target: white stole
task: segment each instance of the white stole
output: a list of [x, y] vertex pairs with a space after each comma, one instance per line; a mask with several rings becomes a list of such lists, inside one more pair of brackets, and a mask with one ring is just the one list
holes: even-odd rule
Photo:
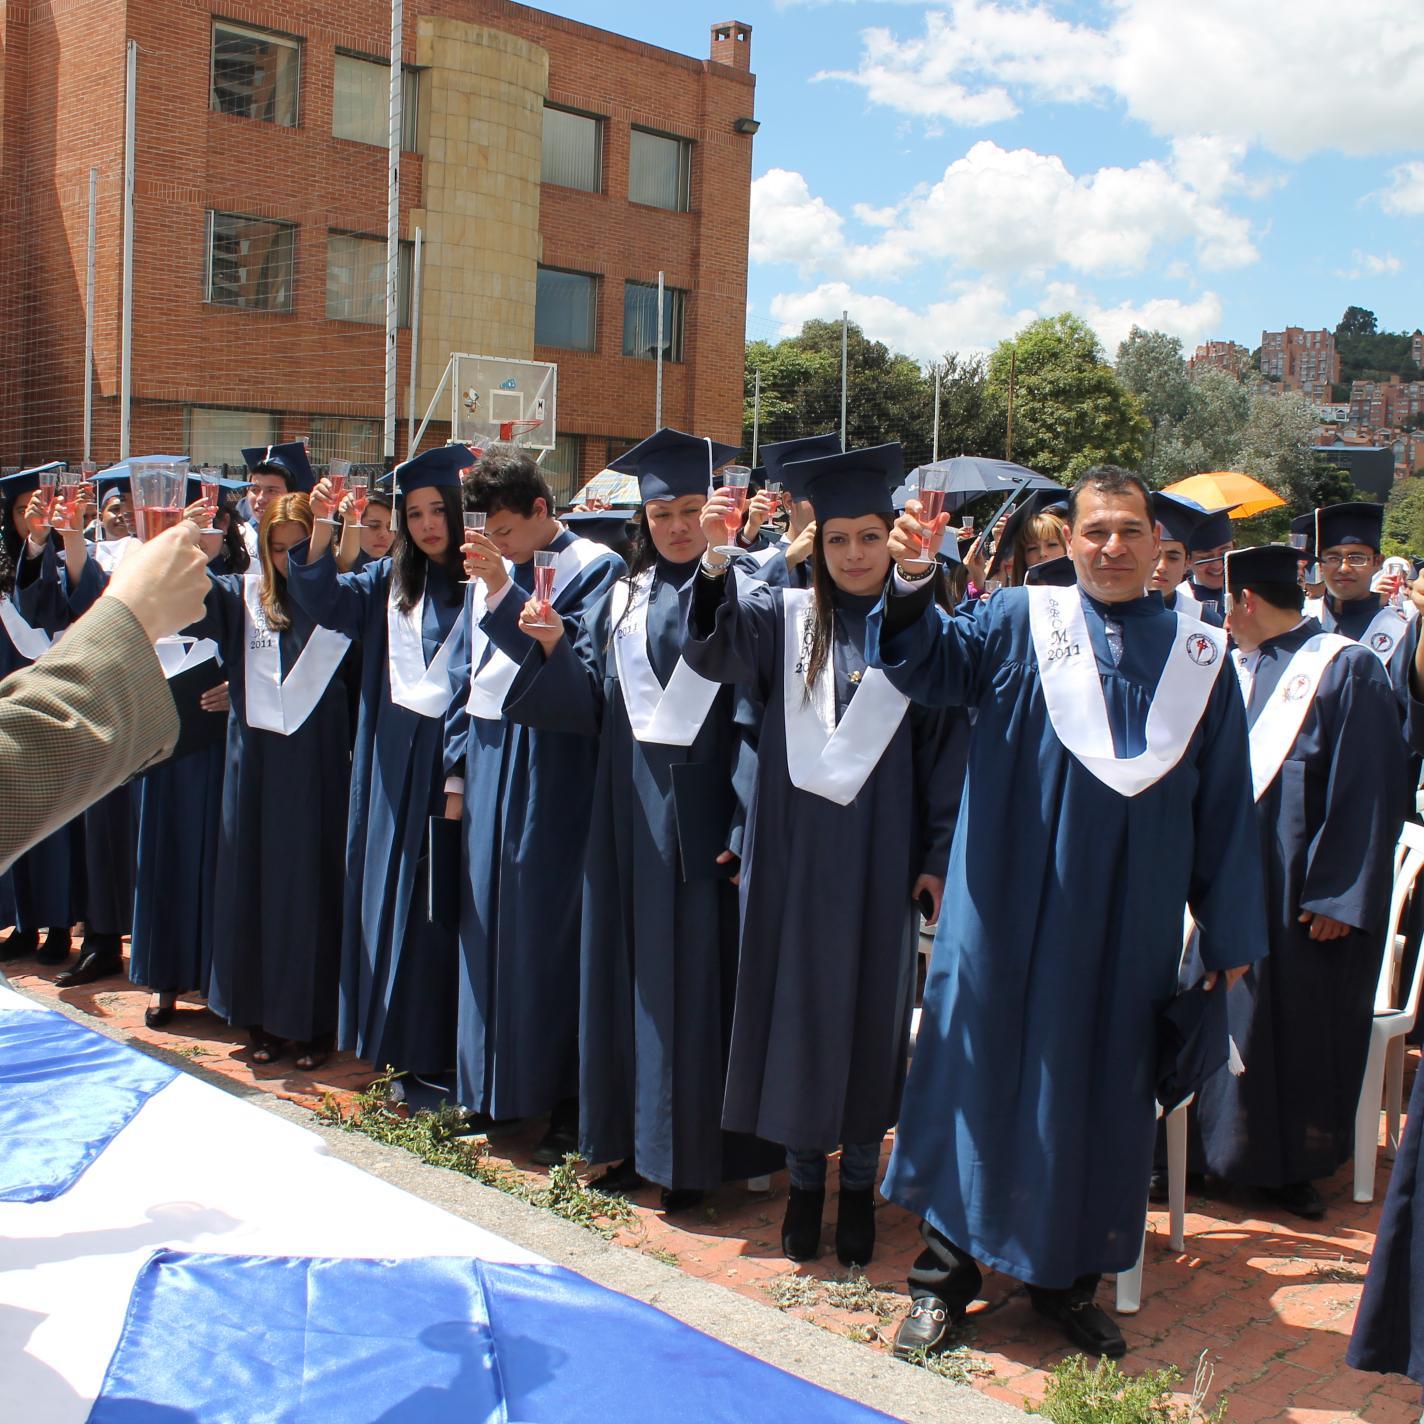
[[647, 613], [655, 570], [650, 567], [633, 580], [619, 579], [611, 591], [609, 612], [613, 632], [615, 663], [632, 734], [640, 742], [685, 747], [693, 744], [720, 690], [720, 685], [695, 673], [680, 656], [665, 688], [660, 685], [650, 662], [647, 643]]
[[[503, 705], [519, 666], [490, 642], [480, 623], [485, 615], [487, 593], [482, 580], [473, 580], [469, 603], [471, 668], [472, 674], [467, 709], [471, 715], [486, 720], [500, 720], [503, 716]], [[556, 607], [558, 598], [572, 579], [590, 564], [609, 553], [606, 547], [591, 540], [575, 537], [558, 555], [550, 600], [551, 607]], [[518, 585], [506, 592], [504, 598], [529, 598], [528, 594]], [[506, 572], [511, 573], [512, 565], [506, 560]]]
[[1061, 743], [1094, 777], [1119, 794], [1130, 797], [1146, 790], [1177, 766], [1203, 714], [1226, 653], [1226, 633], [1178, 613], [1171, 647], [1146, 719], [1146, 750], [1132, 758], [1116, 757], [1105, 698], [1079, 590], [1028, 585], [1030, 628], [1050, 725]]
[[1186, 615], [1198, 621], [1202, 621], [1203, 606], [1201, 602], [1187, 585], [1187, 581], [1183, 580], [1176, 589], [1173, 610]]
[[350, 638], [333, 630], [316, 627], [285, 679], [281, 675], [280, 634], [269, 627], [261, 601], [261, 575], [244, 576], [246, 720], [248, 727], [291, 736], [305, 723], [319, 702], [350, 645]]
[[[1394, 654], [1403, 641], [1410, 622], [1409, 616], [1385, 603], [1373, 618], [1359, 640], [1360, 645], [1366, 647], [1378, 657], [1383, 665], [1388, 667]], [[1319, 619], [1326, 632], [1334, 632], [1339, 625], [1325, 600], [1321, 600]]]
[[[1293, 654], [1269, 700], [1250, 729], [1249, 744], [1254, 800], [1259, 801], [1276, 777], [1300, 730], [1312, 704], [1325, 669], [1341, 650], [1351, 645], [1351, 640], [1339, 634], [1322, 633], [1313, 636]], [[1248, 668], [1248, 656], [1238, 650], [1232, 655], [1245, 698], [1250, 699], [1252, 676]]]
[[460, 631], [458, 621], [454, 623], [427, 667], [421, 626], [427, 597], [424, 590], [415, 607], [403, 613], [398, 609], [392, 593], [387, 592], [388, 674], [393, 702], [424, 717], [443, 718], [451, 701], [452, 687], [449, 667], [455, 641]]
[[909, 706], [909, 699], [892, 686], [882, 669], [867, 668], [838, 726], [835, 719], [835, 674], [829, 658], [807, 694], [804, 649], [809, 641], [815, 598], [810, 590], [784, 589], [783, 594], [784, 621], [783, 710], [788, 774], [794, 786], [843, 806], [854, 801], [894, 737]]
[[160, 662], [165, 678], [169, 680], [209, 661], [220, 660], [218, 646], [213, 639], [198, 639], [185, 635], [172, 635], [158, 639], [155, 645], [155, 652]]
[[119, 538], [96, 541], [92, 547], [91, 555], [99, 567], [106, 572], [111, 573], [119, 566], [130, 551], [139, 541], [133, 536], [124, 536]]
[[0, 623], [19, 654], [32, 663], [50, 649], [53, 639], [42, 630], [34, 628], [27, 622], [10, 596], [0, 596]]

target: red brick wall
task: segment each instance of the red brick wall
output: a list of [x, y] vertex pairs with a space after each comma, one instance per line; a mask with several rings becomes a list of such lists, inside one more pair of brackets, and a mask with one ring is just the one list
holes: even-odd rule
[[[88, 167], [102, 171], [96, 312], [95, 453], [104, 462], [118, 454], [124, 54], [129, 36], [140, 44], [137, 132], [132, 450], [182, 447], [188, 404], [279, 411], [283, 436], [307, 431], [311, 414], [381, 416], [383, 329], [325, 319], [327, 229], [385, 234], [385, 150], [331, 137], [334, 52], [339, 47], [378, 56], [389, 47], [385, 0], [214, 1], [182, 0], [2, 0], [5, 71], [0, 177], [0, 333], [21, 361], [0, 363], [0, 463], [81, 454], [85, 235]], [[652, 281], [662, 268], [670, 285], [689, 289], [684, 362], [665, 365], [664, 421], [730, 441], [740, 430], [751, 139], [732, 132], [733, 119], [753, 112], [754, 79], [734, 67], [681, 56], [502, 0], [426, 0], [406, 7], [406, 56], [412, 62], [419, 15], [441, 14], [509, 30], [549, 50], [551, 99], [606, 116], [604, 192], [596, 196], [546, 187], [540, 220], [546, 263], [601, 274], [598, 350], [594, 355], [539, 349], [538, 357], [560, 363], [560, 430], [595, 437], [640, 436], [654, 420], [654, 363], [621, 356], [623, 278]], [[211, 208], [298, 222], [293, 312], [286, 314], [239, 311], [203, 303], [206, 211]], [[210, 26], [214, 11], [226, 19], [302, 37], [301, 118], [296, 129], [210, 112]], [[628, 131], [633, 122], [693, 139], [692, 213], [668, 213], [627, 203]], [[421, 158], [407, 154], [402, 171], [403, 211], [420, 205]], [[407, 335], [402, 333], [399, 362], [402, 417], [409, 371]], [[604, 440], [585, 440], [584, 469], [603, 464]]]

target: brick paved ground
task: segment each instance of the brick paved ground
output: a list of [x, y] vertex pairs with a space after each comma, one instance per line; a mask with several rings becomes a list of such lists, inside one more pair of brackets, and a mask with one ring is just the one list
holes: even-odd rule
[[[1413, 1424], [1420, 1419], [1420, 1388], [1405, 1379], [1356, 1373], [1344, 1364], [1344, 1351], [1370, 1252], [1389, 1163], [1381, 1158], [1376, 1205], [1362, 1208], [1351, 1201], [1348, 1168], [1328, 1185], [1329, 1217], [1318, 1225], [1278, 1220], [1244, 1193], [1234, 1200], [1190, 1200], [1186, 1252], [1179, 1257], [1167, 1247], [1165, 1213], [1152, 1213], [1142, 1311], [1121, 1321], [1130, 1346], [1127, 1368], [1175, 1365], [1190, 1379], [1203, 1353], [1214, 1371], [1213, 1394], [1228, 1393], [1230, 1424], [1320, 1424], [1364, 1420], [1371, 1424]], [[866, 1275], [879, 1294], [848, 1290], [833, 1253], [799, 1269], [781, 1255], [778, 1242], [786, 1179], [779, 1173], [765, 1198], [728, 1186], [698, 1212], [669, 1220], [658, 1213], [655, 1187], [637, 1195], [638, 1221], [619, 1236], [624, 1243], [761, 1301], [769, 1301], [879, 1350], [887, 1347], [902, 1309], [905, 1269], [917, 1251], [914, 1221], [896, 1207], [881, 1205], [876, 1259]], [[288, 1060], [263, 1067], [252, 1064], [244, 1038], [193, 1001], [183, 1003], [170, 1031], [153, 1032], [142, 1024], [147, 995], [119, 978], [65, 992], [52, 986], [54, 971], [21, 964], [7, 966], [15, 986], [61, 999], [139, 1041], [178, 1050], [211, 1069], [315, 1109], [326, 1091], [349, 1097], [367, 1085], [373, 1074], [349, 1054], [335, 1055], [318, 1074], [300, 1074]], [[974, 1330], [962, 1363], [971, 1385], [1016, 1405], [1041, 1398], [1047, 1370], [1064, 1357], [1014, 1282], [990, 1273], [983, 1300], [970, 1312]], [[533, 1123], [492, 1139], [494, 1157], [531, 1172], [528, 1155], [543, 1126]], [[833, 1198], [827, 1208], [828, 1229], [836, 1216]]]

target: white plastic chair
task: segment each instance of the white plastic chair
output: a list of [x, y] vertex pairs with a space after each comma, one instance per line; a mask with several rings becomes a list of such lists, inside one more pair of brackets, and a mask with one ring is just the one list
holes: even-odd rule
[[1382, 1102], [1386, 1115], [1386, 1142], [1390, 1151], [1397, 1151], [1403, 1095], [1404, 1041], [1417, 1020], [1424, 977], [1424, 948], [1417, 957], [1409, 985], [1400, 985], [1406, 938], [1400, 928], [1409, 899], [1424, 866], [1424, 826], [1408, 823], [1403, 826], [1397, 847], [1390, 915], [1376, 996], [1368, 1056], [1356, 1112], [1354, 1160], [1354, 1201], [1369, 1204], [1373, 1199], [1379, 1137], [1379, 1118]]
[[[1194, 1098], [1193, 1094], [1167, 1114], [1165, 1124], [1169, 1210], [1169, 1241], [1172, 1249], [1179, 1253], [1185, 1250], [1184, 1239], [1188, 1160], [1188, 1110]], [[1133, 1314], [1140, 1310], [1147, 1229], [1148, 1222], [1144, 1221], [1143, 1247], [1136, 1264], [1130, 1271], [1118, 1274], [1116, 1281], [1116, 1311], [1120, 1314]], [[1161, 1119], [1164, 1113], [1159, 1103], [1156, 1116]]]

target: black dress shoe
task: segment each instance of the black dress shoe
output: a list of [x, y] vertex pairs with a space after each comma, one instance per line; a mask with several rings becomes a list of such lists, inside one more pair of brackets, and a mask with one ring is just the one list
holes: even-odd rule
[[569, 1126], [552, 1122], [549, 1128], [531, 1153], [531, 1160], [540, 1165], [553, 1166], [563, 1163], [568, 1155], [577, 1155], [578, 1149], [577, 1132]]
[[677, 1189], [664, 1187], [660, 1193], [660, 1207], [665, 1214], [674, 1214], [691, 1210], [703, 1203], [706, 1197], [706, 1191], [686, 1188]]
[[950, 1334], [962, 1321], [962, 1311], [957, 1315], [938, 1297], [930, 1295], [914, 1299], [909, 1313], [901, 1323], [896, 1336], [893, 1351], [896, 1358], [907, 1359], [923, 1353], [933, 1353], [941, 1348]]
[[39, 948], [39, 939], [38, 930], [22, 931], [15, 928], [0, 945], [0, 962], [7, 962], [18, 959], [33, 956]]
[[1270, 1201], [1284, 1210], [1300, 1218], [1313, 1221], [1323, 1219], [1326, 1213], [1326, 1203], [1312, 1182], [1303, 1181], [1276, 1188], [1264, 1189], [1264, 1194]]
[[1119, 1328], [1095, 1302], [1091, 1295], [1072, 1289], [1063, 1291], [1053, 1290], [1031, 1290], [1030, 1295], [1034, 1308], [1038, 1313], [1058, 1326], [1072, 1343], [1085, 1353], [1118, 1360], [1126, 1354], [1126, 1343]]
[[784, 1255], [793, 1261], [802, 1262], [814, 1259], [819, 1253], [820, 1238], [825, 1197], [824, 1188], [814, 1190], [800, 1189], [793, 1185], [789, 1188], [781, 1238]]
[[590, 1187], [608, 1194], [623, 1195], [637, 1190], [644, 1185], [644, 1180], [636, 1170], [633, 1159], [629, 1158], [613, 1166], [589, 1183]]
[[874, 1186], [860, 1190], [841, 1189], [838, 1200], [838, 1217], [836, 1229], [836, 1249], [838, 1258], [845, 1267], [868, 1265], [873, 1256], [876, 1232], [874, 1196]]
[[54, 982], [59, 987], [64, 988], [80, 986], [122, 973], [123, 965], [120, 955], [90, 951], [82, 952], [76, 964], [56, 976]]
[[1166, 1203], [1169, 1199], [1168, 1177], [1165, 1169], [1154, 1169], [1151, 1175], [1149, 1183], [1149, 1201], [1155, 1203]]
[[147, 1006], [144, 1013], [144, 1021], [146, 1026], [151, 1029], [159, 1029], [170, 1023], [174, 1016], [176, 1007], [173, 1002]]
[[43, 946], [36, 955], [37, 964], [51, 967], [65, 962], [69, 957], [72, 945], [70, 930], [66, 928], [51, 928], [48, 932]]

